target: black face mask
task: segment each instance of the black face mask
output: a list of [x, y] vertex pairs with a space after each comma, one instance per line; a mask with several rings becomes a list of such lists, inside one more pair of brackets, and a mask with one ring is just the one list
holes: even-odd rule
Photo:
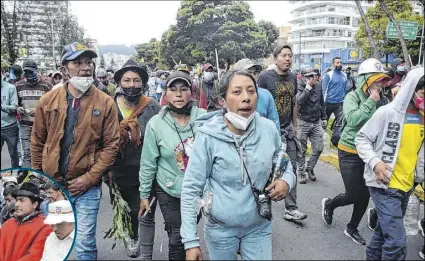
[[351, 73], [352, 72], [346, 72], [347, 77], [350, 77]]
[[335, 68], [336, 70], [341, 71], [342, 69], [342, 65], [337, 66]]
[[189, 101], [186, 105], [180, 108], [175, 107], [175, 106], [170, 103], [168, 104], [168, 108], [169, 110], [178, 114], [185, 115], [190, 115], [192, 107], [192, 101]]
[[139, 88], [131, 87], [129, 88], [121, 88], [122, 90], [123, 96], [129, 101], [133, 103], [137, 102], [139, 100], [142, 95], [142, 88]]

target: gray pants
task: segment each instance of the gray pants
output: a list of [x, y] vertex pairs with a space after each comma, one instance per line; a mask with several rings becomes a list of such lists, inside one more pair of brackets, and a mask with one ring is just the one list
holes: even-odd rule
[[30, 148], [31, 138], [32, 126], [26, 125], [24, 124], [20, 124], [20, 134], [23, 152], [23, 157], [22, 168], [31, 168], [31, 159]]
[[[296, 173], [297, 165], [296, 161], [297, 157], [297, 147], [293, 135], [292, 137], [292, 132], [288, 135], [283, 135], [281, 139], [286, 138], [282, 142], [286, 141], [287, 147], [286, 151], [291, 161], [291, 163], [293, 167], [293, 172]], [[288, 195], [284, 200], [285, 200], [285, 206], [286, 210], [290, 211], [298, 209], [297, 202], [297, 183], [298, 185], [297, 179], [297, 175], [295, 175], [296, 177], [295, 183], [293, 188], [290, 191]]]
[[[300, 142], [301, 146], [301, 150], [299, 156], [297, 160], [299, 173], [305, 170], [313, 170], [319, 159], [324, 147], [323, 138], [324, 131], [320, 120], [315, 123], [306, 122], [298, 119], [298, 131], [297, 136]], [[307, 142], [310, 138], [312, 148], [312, 152], [309, 159], [307, 163], [307, 167], [305, 169], [305, 162], [307, 147]]]

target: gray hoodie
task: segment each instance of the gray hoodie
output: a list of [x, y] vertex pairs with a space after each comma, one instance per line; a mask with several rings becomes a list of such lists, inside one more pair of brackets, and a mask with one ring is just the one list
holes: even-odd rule
[[[376, 182], [374, 168], [379, 162], [384, 162], [393, 170], [397, 160], [400, 147], [404, 121], [407, 108], [414, 93], [414, 91], [421, 77], [424, 76], [424, 68], [420, 67], [411, 70], [408, 74], [393, 102], [381, 107], [374, 113], [372, 117], [360, 130], [357, 135], [355, 140], [356, 148], [360, 157], [366, 163], [364, 175], [367, 187], [368, 186], [386, 189], [389, 187]], [[415, 174], [415, 182], [421, 183], [424, 179], [424, 145], [422, 141], [422, 145], [418, 153], [418, 157]]]
[[1, 84], [1, 126], [2, 128], [10, 126], [16, 123], [17, 122], [16, 115], [18, 104], [18, 98], [16, 89], [14, 85], [2, 81]]

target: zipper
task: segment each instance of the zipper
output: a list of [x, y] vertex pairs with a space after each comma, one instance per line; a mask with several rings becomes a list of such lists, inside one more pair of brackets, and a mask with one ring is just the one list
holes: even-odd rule
[[[66, 174], [68, 174], [69, 163], [70, 155], [71, 150], [72, 150], [75, 139], [75, 130], [77, 126], [79, 121], [79, 117], [78, 117], [82, 107], [82, 103], [83, 97], [81, 97], [80, 105], [78, 109], [78, 115], [74, 126], [73, 129], [72, 136], [73, 134], [73, 139], [70, 146], [68, 150], [68, 162], [67, 167]], [[68, 180], [66, 175], [64, 178], [64, 180], [66, 183], [66, 189], [67, 187], [67, 182]]]

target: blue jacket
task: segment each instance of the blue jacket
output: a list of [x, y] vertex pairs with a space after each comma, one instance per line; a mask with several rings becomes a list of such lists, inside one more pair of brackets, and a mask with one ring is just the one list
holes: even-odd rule
[[14, 85], [2, 81], [1, 86], [1, 128], [6, 127], [11, 125], [17, 122], [16, 115], [18, 104], [18, 98], [16, 89]]
[[[183, 181], [181, 199], [181, 215], [182, 219], [181, 236], [186, 249], [199, 246], [199, 238], [197, 234], [197, 205], [203, 195], [212, 193], [212, 206], [206, 219], [220, 222], [226, 227], [248, 227], [258, 225], [266, 220], [259, 215], [247, 175], [243, 168], [244, 163], [255, 188], [263, 190], [271, 174], [278, 170], [282, 170], [283, 174], [280, 178], [288, 183], [291, 189], [295, 183], [295, 177], [291, 163], [285, 152], [284, 146], [273, 122], [262, 117], [257, 113], [244, 135], [240, 136], [234, 134], [227, 128], [222, 111], [215, 111], [201, 116], [195, 121], [202, 124], [195, 140], [187, 169]], [[273, 157], [282, 156], [277, 168], [273, 168]]]
[[342, 103], [344, 100], [346, 92], [347, 78], [346, 74], [343, 72], [334, 69], [326, 74], [322, 82], [322, 87], [323, 95], [325, 103]]
[[258, 92], [258, 98], [257, 107], [256, 111], [260, 114], [260, 116], [264, 117], [274, 122], [280, 134], [280, 126], [279, 117], [273, 96], [271, 94], [268, 90], [259, 87], [257, 88]]

